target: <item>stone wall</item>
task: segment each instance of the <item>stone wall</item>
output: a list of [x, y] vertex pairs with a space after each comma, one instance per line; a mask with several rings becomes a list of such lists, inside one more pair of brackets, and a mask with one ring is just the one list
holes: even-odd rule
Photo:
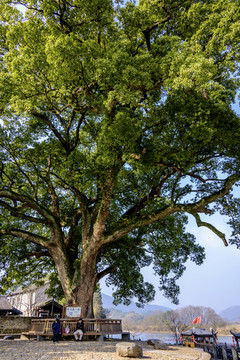
[[15, 334], [28, 331], [30, 328], [32, 317], [28, 317], [10, 316], [0, 316], [0, 333], [3, 334]]

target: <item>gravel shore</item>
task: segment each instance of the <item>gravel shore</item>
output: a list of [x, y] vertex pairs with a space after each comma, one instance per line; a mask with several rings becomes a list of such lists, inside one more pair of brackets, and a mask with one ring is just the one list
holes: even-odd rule
[[[88, 341], [84, 342], [62, 341], [57, 344], [54, 344], [50, 341], [22, 340], [18, 340], [0, 340], [0, 360], [118, 360], [131, 359], [117, 356], [116, 353], [116, 345], [117, 341], [104, 342]], [[168, 350], [155, 350], [143, 342], [137, 342], [143, 348], [143, 359], [150, 360], [203, 360], [203, 352], [197, 349], [174, 346], [170, 346]]]

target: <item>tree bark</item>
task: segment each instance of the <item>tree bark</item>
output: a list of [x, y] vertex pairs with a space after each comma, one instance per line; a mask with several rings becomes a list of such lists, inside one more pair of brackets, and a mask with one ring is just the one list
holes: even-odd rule
[[56, 265], [59, 276], [60, 281], [64, 292], [66, 300], [66, 305], [77, 305], [81, 307], [81, 316], [85, 318], [94, 318], [93, 305], [93, 296], [97, 280], [96, 261], [98, 250], [98, 246], [93, 244], [89, 244], [84, 252], [79, 266], [73, 274], [73, 267], [70, 263], [67, 254], [63, 251], [65, 250], [60, 248], [59, 244], [51, 247], [49, 251]]
[[67, 304], [73, 304], [75, 303], [74, 294], [72, 290], [71, 277], [71, 270], [68, 257], [67, 256], [63, 250], [57, 245], [56, 246], [52, 246], [48, 249], [55, 263], [58, 273], [59, 277], [63, 290], [66, 300]]
[[97, 279], [96, 261], [97, 255], [97, 249], [92, 246], [89, 246], [82, 259], [78, 283], [76, 285], [77, 290], [76, 297], [77, 304], [81, 306], [81, 316], [88, 318], [94, 318], [93, 303], [93, 296]]

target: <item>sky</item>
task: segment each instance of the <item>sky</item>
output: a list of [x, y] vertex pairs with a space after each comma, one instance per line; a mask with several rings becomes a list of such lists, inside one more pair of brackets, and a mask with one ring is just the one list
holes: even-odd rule
[[[219, 238], [210, 230], [204, 227], [197, 227], [194, 219], [190, 216], [187, 231], [195, 235], [197, 243], [205, 248], [206, 258], [203, 264], [199, 266], [190, 261], [187, 264], [187, 268], [178, 282], [180, 288], [179, 305], [176, 306], [166, 299], [158, 289], [158, 279], [153, 274], [151, 268], [142, 270], [145, 280], [154, 284], [156, 292], [155, 300], [150, 303], [168, 307], [174, 309], [184, 307], [189, 305], [196, 306], [204, 306], [212, 308], [218, 313], [226, 309], [231, 306], [240, 305], [240, 288], [239, 284], [240, 264], [240, 251], [233, 245], [225, 246], [220, 238]], [[227, 217], [218, 215], [214, 215], [210, 217], [208, 216], [206, 221], [210, 222], [218, 229], [226, 234], [228, 240], [231, 234], [231, 230], [227, 224]], [[106, 286], [102, 281], [101, 286], [102, 293], [112, 296], [113, 289]], [[202, 220], [205, 217], [201, 216]]]

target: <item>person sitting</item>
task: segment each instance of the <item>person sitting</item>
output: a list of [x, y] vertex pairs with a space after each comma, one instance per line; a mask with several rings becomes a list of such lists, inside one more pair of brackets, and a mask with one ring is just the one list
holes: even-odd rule
[[[82, 319], [80, 318], [77, 323], [75, 332], [74, 333], [74, 334], [76, 341], [82, 341], [84, 332], [84, 323]], [[79, 339], [78, 337], [79, 334]]]

